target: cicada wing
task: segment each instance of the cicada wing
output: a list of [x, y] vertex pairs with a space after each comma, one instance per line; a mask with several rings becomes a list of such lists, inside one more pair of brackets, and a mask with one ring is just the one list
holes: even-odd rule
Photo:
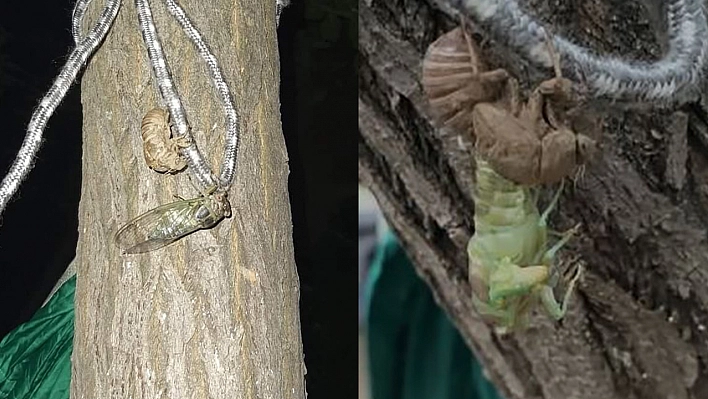
[[177, 240], [180, 237], [164, 238], [146, 238], [146, 233], [140, 229], [136, 224], [127, 224], [116, 234], [115, 241], [124, 254], [132, 254], [149, 252], [163, 247]]
[[182, 237], [197, 230], [201, 227], [193, 215], [202, 202], [199, 198], [195, 200], [183, 200], [160, 206], [144, 213], [129, 222], [118, 231], [115, 236], [115, 241], [118, 247], [125, 253], [133, 254], [147, 252], [164, 247]]

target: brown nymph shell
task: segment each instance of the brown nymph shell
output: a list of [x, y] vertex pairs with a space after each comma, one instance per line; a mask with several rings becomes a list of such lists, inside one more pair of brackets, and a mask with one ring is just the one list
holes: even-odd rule
[[151, 169], [161, 173], [175, 173], [185, 168], [187, 164], [185, 160], [180, 153], [180, 147], [184, 147], [188, 145], [185, 141], [172, 138], [171, 129], [169, 123], [169, 114], [166, 110], [159, 108], [154, 108], [146, 113], [142, 120], [141, 129], [141, 133], [143, 141], [143, 150], [146, 163]]
[[500, 97], [508, 74], [503, 69], [487, 72], [487, 67], [479, 57], [480, 52], [479, 48], [461, 26], [440, 37], [428, 47], [423, 63], [422, 79], [423, 87], [428, 97], [432, 114], [446, 127], [451, 128], [455, 131], [474, 135], [472, 128], [472, 110], [477, 103], [484, 102], [495, 102]]

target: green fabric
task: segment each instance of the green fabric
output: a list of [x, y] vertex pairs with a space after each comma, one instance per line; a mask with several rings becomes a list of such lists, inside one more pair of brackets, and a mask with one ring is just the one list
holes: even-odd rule
[[367, 277], [366, 295], [368, 307], [367, 316], [367, 336], [369, 363], [371, 399], [500, 399], [501, 397], [491, 383], [484, 378], [481, 367], [443, 311], [437, 306], [427, 286], [416, 274], [405, 253], [393, 234], [389, 233], [384, 238], [377, 251]]
[[37, 311], [31, 320], [21, 325], [7, 335], [0, 343], [0, 398], [25, 399], [58, 399], [69, 398], [74, 322], [74, 298], [76, 277], [74, 276], [63, 284], [46, 305]]

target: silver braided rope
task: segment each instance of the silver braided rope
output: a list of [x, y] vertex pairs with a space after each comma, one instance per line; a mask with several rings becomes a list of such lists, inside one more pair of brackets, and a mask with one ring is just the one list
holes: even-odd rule
[[[646, 62], [599, 55], [585, 48], [581, 47], [558, 35], [552, 35], [554, 43], [565, 62], [576, 67], [577, 77], [585, 81], [594, 95], [629, 101], [648, 102], [658, 105], [678, 105], [695, 99], [700, 89], [708, 46], [708, 25], [703, 7], [703, 0], [669, 0], [667, 6], [668, 50], [662, 59], [655, 62]], [[548, 67], [552, 64], [545, 47], [545, 32], [543, 26], [521, 8], [516, 0], [447, 0], [451, 5], [474, 17], [482, 24], [489, 28], [491, 34], [498, 40], [510, 46], [535, 64]]]
[[141, 29], [150, 60], [162, 98], [170, 113], [172, 122], [176, 131], [175, 138], [183, 137], [190, 141], [190, 146], [181, 150], [187, 160], [189, 168], [202, 190], [206, 191], [216, 185], [216, 177], [197, 147], [188, 124], [183, 106], [174, 84], [159, 40], [149, 4], [146, 0], [135, 0]]
[[229, 89], [224, 79], [216, 58], [207, 46], [200, 33], [194, 26], [182, 8], [173, 0], [165, 0], [169, 11], [177, 20], [186, 34], [196, 47], [200, 56], [204, 59], [208, 67], [212, 81], [217, 90], [219, 96], [226, 116], [226, 122], [224, 151], [219, 184], [219, 190], [226, 192], [231, 185], [235, 175], [236, 155], [238, 147], [239, 137], [239, 119], [235, 109]]
[[77, 46], [83, 37], [81, 33], [81, 24], [83, 20], [84, 14], [91, 0], [77, 0], [72, 15], [72, 34], [75, 44], [76, 42]]
[[[41, 101], [38, 107], [34, 110], [27, 128], [27, 132], [18, 154], [9, 171], [0, 184], [0, 213], [4, 211], [9, 201], [16, 192], [20, 184], [25, 178], [32, 166], [41, 142], [43, 133], [48, 120], [66, 94], [81, 68], [105, 37], [115, 18], [120, 7], [120, 0], [106, 0], [106, 3], [97, 22], [71, 52], [67, 60], [50, 88]], [[87, 1], [79, 1], [79, 4], [85, 8]], [[83, 15], [83, 10], [79, 10], [79, 15]], [[74, 26], [72, 21], [72, 31]]]

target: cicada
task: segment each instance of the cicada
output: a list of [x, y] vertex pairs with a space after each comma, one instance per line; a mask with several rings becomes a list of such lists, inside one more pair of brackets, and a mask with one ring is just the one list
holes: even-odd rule
[[168, 245], [181, 238], [198, 230], [212, 228], [225, 217], [231, 217], [231, 209], [225, 193], [217, 193], [211, 192], [193, 199], [184, 199], [157, 207], [142, 214], [129, 222], [118, 231], [115, 236], [115, 243], [124, 253], [131, 254], [148, 252]]
[[[500, 332], [520, 331], [527, 325], [529, 312], [539, 301], [553, 319], [559, 320], [565, 315], [571, 296], [583, 270], [579, 264], [567, 281], [565, 295], [558, 301], [553, 291], [560, 279], [554, 255], [571, 239], [578, 226], [562, 234], [559, 240], [549, 248], [547, 220], [561, 193], [560, 187], [547, 209], [541, 214], [536, 204], [541, 184], [560, 182], [588, 158], [595, 141], [576, 132], [566, 124], [565, 103], [571, 99], [572, 82], [561, 76], [560, 59], [549, 44], [549, 51], [557, 77], [541, 83], [525, 104], [520, 101], [516, 80], [501, 70], [488, 71], [482, 61], [477, 47], [461, 27], [431, 44], [424, 61], [423, 86], [439, 121], [462, 134], [472, 134], [475, 142], [474, 224], [475, 231], [467, 246], [469, 278], [473, 293], [473, 302], [478, 312], [495, 322]], [[505, 94], [499, 88], [504, 81], [507, 85]]]
[[473, 291], [473, 303], [481, 314], [496, 322], [499, 333], [525, 329], [528, 322], [528, 312], [539, 301], [553, 319], [560, 320], [565, 315], [571, 296], [583, 270], [581, 264], [576, 266], [567, 280], [564, 295], [560, 302], [555, 298], [554, 289], [558, 282], [559, 271], [555, 264], [556, 253], [565, 245], [578, 230], [579, 225], [561, 234], [560, 239], [549, 248], [547, 221], [562, 192], [562, 183], [544, 212], [540, 213], [537, 207], [538, 189], [520, 185], [501, 176], [484, 159], [478, 158], [476, 172], [477, 183], [473, 193], [475, 204], [475, 232], [468, 244], [469, 276]]

